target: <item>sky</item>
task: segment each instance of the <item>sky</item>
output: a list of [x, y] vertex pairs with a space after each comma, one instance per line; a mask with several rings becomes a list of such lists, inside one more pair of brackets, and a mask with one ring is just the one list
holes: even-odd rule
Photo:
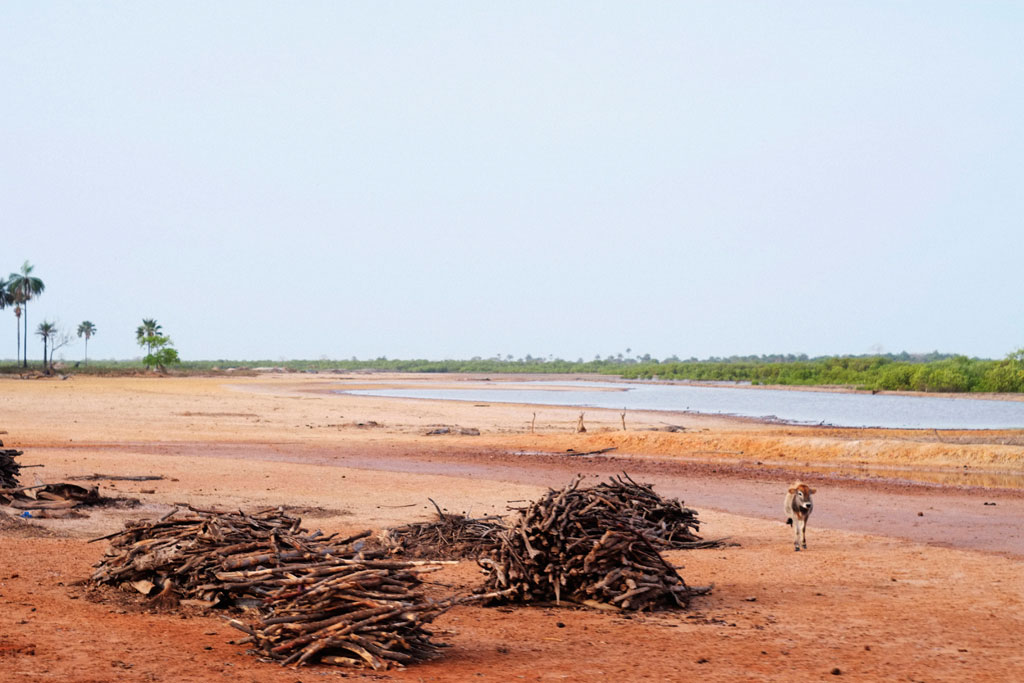
[[[143, 318], [157, 318], [185, 359], [464, 358], [504, 355], [587, 359], [627, 352], [661, 358], [783, 353], [818, 355], [941, 351], [996, 359], [1024, 346], [1024, 191], [1024, 2], [874, 2], [846, 2], [18, 2], [0, 3], [0, 275], [31, 261], [47, 290], [28, 306], [30, 332], [45, 318], [72, 332], [83, 319], [96, 324], [90, 358], [140, 357], [134, 333]], [[15, 317], [0, 311], [0, 359], [16, 354]], [[78, 340], [58, 353], [73, 360], [85, 350]], [[32, 334], [29, 357], [42, 358], [41, 341]]]

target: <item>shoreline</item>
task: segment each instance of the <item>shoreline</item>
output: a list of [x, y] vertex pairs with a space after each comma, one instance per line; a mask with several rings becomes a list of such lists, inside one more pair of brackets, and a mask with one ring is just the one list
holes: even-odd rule
[[880, 390], [860, 389], [847, 385], [755, 384], [749, 381], [645, 379], [629, 379], [621, 376], [590, 373], [475, 373], [401, 372], [369, 369], [353, 370], [284, 370], [277, 368], [247, 368], [220, 370], [171, 371], [161, 374], [143, 370], [128, 370], [99, 373], [65, 372], [56, 369], [51, 376], [36, 368], [23, 373], [20, 369], [0, 372], [0, 380], [59, 380], [63, 376], [69, 379], [76, 378], [119, 379], [188, 378], [226, 380], [264, 377], [283, 378], [310, 377], [348, 379], [375, 377], [393, 377], [414, 380], [431, 380], [438, 377], [455, 378], [450, 381], [484, 381], [500, 383], [543, 381], [564, 381], [601, 382], [648, 385], [677, 385], [686, 386], [871, 395], [931, 398], [970, 399], [1015, 402], [1024, 402], [1024, 393], [964, 392], [928, 392], [901, 390]]
[[[621, 380], [567, 376], [557, 380], [544, 379], [545, 386], [533, 385], [534, 379], [504, 379], [496, 381], [489, 378], [465, 377], [438, 382], [432, 378], [415, 379], [404, 377], [373, 382], [359, 382], [354, 385], [343, 385], [344, 378], [339, 378], [339, 387], [328, 391], [356, 396], [373, 396], [403, 400], [447, 401], [477, 403], [487, 401], [512, 405], [546, 407], [558, 406], [588, 410], [621, 410], [617, 407], [581, 402], [533, 402], [519, 398], [505, 401], [500, 392], [535, 392], [556, 396], [562, 392], [580, 391], [600, 393], [629, 391], [628, 384], [641, 387], [658, 386], [677, 386], [699, 388], [781, 390], [779, 386], [755, 386], [734, 384]], [[736, 420], [752, 421], [756, 424], [841, 429], [883, 429], [906, 431], [936, 432], [940, 431], [957, 432], [1019, 431], [1024, 435], [1024, 425], [1015, 427], [1003, 426], [966, 427], [962, 426], [892, 426], [840, 424], [826, 421], [788, 419], [772, 415], [755, 416], [729, 412], [704, 412], [696, 410], [665, 407], [626, 407], [633, 412], [658, 412], [692, 416], [710, 416]], [[786, 391], [804, 391], [838, 396], [852, 395], [903, 396], [918, 399], [933, 399], [957, 398], [964, 401], [974, 399], [1007, 403], [1021, 402], [987, 395], [973, 395], [965, 396], [930, 394], [915, 392], [864, 392], [852, 390], [836, 391], [819, 387], [806, 389], [787, 387]], [[480, 396], [465, 398], [457, 396], [408, 396], [393, 392], [424, 391], [427, 385], [434, 391], [494, 392], [494, 396]], [[621, 389], [604, 386], [582, 389], [568, 383], [595, 383], [628, 385]], [[353, 392], [376, 392], [358, 394]]]

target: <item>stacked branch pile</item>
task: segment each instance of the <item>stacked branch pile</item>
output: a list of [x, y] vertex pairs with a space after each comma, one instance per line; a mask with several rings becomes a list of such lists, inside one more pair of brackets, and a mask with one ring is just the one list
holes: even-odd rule
[[[19, 475], [21, 467], [15, 458], [23, 454], [21, 450], [0, 448], [0, 489], [18, 488], [19, 484]], [[0, 447], [4, 446], [1, 440], [0, 442]]]
[[464, 515], [443, 512], [433, 500], [429, 499], [437, 511], [437, 520], [413, 523], [389, 529], [383, 535], [383, 541], [392, 553], [403, 553], [409, 556], [418, 557], [451, 559], [476, 558], [483, 552], [497, 546], [499, 534], [507, 528], [501, 516], [490, 516], [471, 518]]
[[[580, 477], [561, 490], [553, 490], [521, 511], [509, 529], [500, 534], [498, 546], [477, 561], [486, 574], [485, 590], [501, 592], [503, 601], [532, 602], [570, 601], [602, 608], [640, 610], [686, 606], [692, 596], [707, 593], [711, 589], [688, 587], [675, 569], [659, 554], [658, 547], [669, 545], [665, 538], [678, 545], [700, 542], [693, 532], [697, 527], [696, 514], [680, 505], [660, 505], [649, 487], [641, 486], [626, 477], [592, 488], [580, 488]], [[688, 534], [681, 528], [665, 536], [664, 531], [673, 526], [670, 519], [681, 514], [690, 521]]]
[[252, 514], [232, 513], [190, 508], [187, 513], [129, 523], [124, 530], [110, 536], [111, 546], [93, 576], [95, 582], [132, 587], [159, 600], [203, 606], [253, 607], [248, 620], [232, 619], [230, 624], [246, 633], [259, 653], [287, 664], [323, 663], [384, 669], [433, 657], [440, 645], [431, 641], [425, 625], [463, 599], [430, 600], [416, 590], [422, 573], [438, 569], [437, 563], [407, 562], [385, 559], [383, 551], [363, 550], [361, 539], [369, 535], [369, 531], [343, 539], [302, 530], [301, 520], [274, 509]]

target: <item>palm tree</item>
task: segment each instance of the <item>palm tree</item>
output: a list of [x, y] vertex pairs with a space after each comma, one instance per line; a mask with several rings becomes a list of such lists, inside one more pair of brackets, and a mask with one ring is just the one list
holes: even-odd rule
[[[0, 310], [1, 310], [14, 305], [14, 297], [8, 286], [9, 284], [6, 279], [0, 278]], [[16, 360], [20, 355], [20, 320], [16, 320], [16, 325], [18, 328], [18, 346]]]
[[37, 334], [43, 339], [44, 345], [44, 349], [43, 366], [45, 371], [49, 374], [49, 366], [47, 362], [47, 345], [50, 339], [56, 336], [57, 332], [57, 328], [55, 324], [47, 321], [40, 323], [36, 331]]
[[143, 319], [142, 325], [137, 328], [136, 333], [137, 341], [140, 346], [146, 345], [147, 349], [147, 355], [152, 354], [152, 343], [147, 339], [160, 335], [163, 327], [157, 323], [156, 319]]
[[88, 358], [88, 340], [96, 333], [97, 329], [95, 325], [87, 320], [78, 325], [77, 332], [78, 337], [85, 337], [85, 363], [87, 366]]
[[8, 280], [0, 279], [0, 310], [9, 307], [13, 307], [16, 318], [16, 326], [17, 348], [15, 359], [16, 363], [20, 360], [21, 354], [21, 314], [20, 297], [13, 287], [13, 280]]
[[34, 268], [26, 259], [19, 273], [12, 273], [9, 277], [8, 287], [15, 297], [15, 315], [20, 317], [23, 312], [25, 316], [24, 325], [24, 334], [25, 340], [23, 360], [23, 367], [27, 367], [27, 344], [28, 340], [27, 323], [27, 302], [44, 291], [45, 285], [42, 280], [31, 275]]

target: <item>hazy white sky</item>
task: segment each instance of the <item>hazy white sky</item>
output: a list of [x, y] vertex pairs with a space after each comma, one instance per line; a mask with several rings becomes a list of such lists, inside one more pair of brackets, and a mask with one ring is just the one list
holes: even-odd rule
[[[137, 357], [133, 334], [142, 317], [157, 317], [186, 359], [548, 356], [586, 359], [631, 350], [661, 358], [779, 352], [830, 354], [937, 350], [996, 358], [1024, 345], [1024, 191], [1024, 3], [1014, 2], [585, 2], [335, 2], [12, 2], [0, 4], [0, 274], [30, 259], [48, 289], [28, 310], [31, 329], [46, 317], [72, 328], [86, 318], [98, 326], [90, 357]], [[14, 357], [15, 316], [0, 312], [0, 357]], [[34, 334], [29, 356], [42, 357]], [[81, 342], [64, 354], [80, 357]]]

